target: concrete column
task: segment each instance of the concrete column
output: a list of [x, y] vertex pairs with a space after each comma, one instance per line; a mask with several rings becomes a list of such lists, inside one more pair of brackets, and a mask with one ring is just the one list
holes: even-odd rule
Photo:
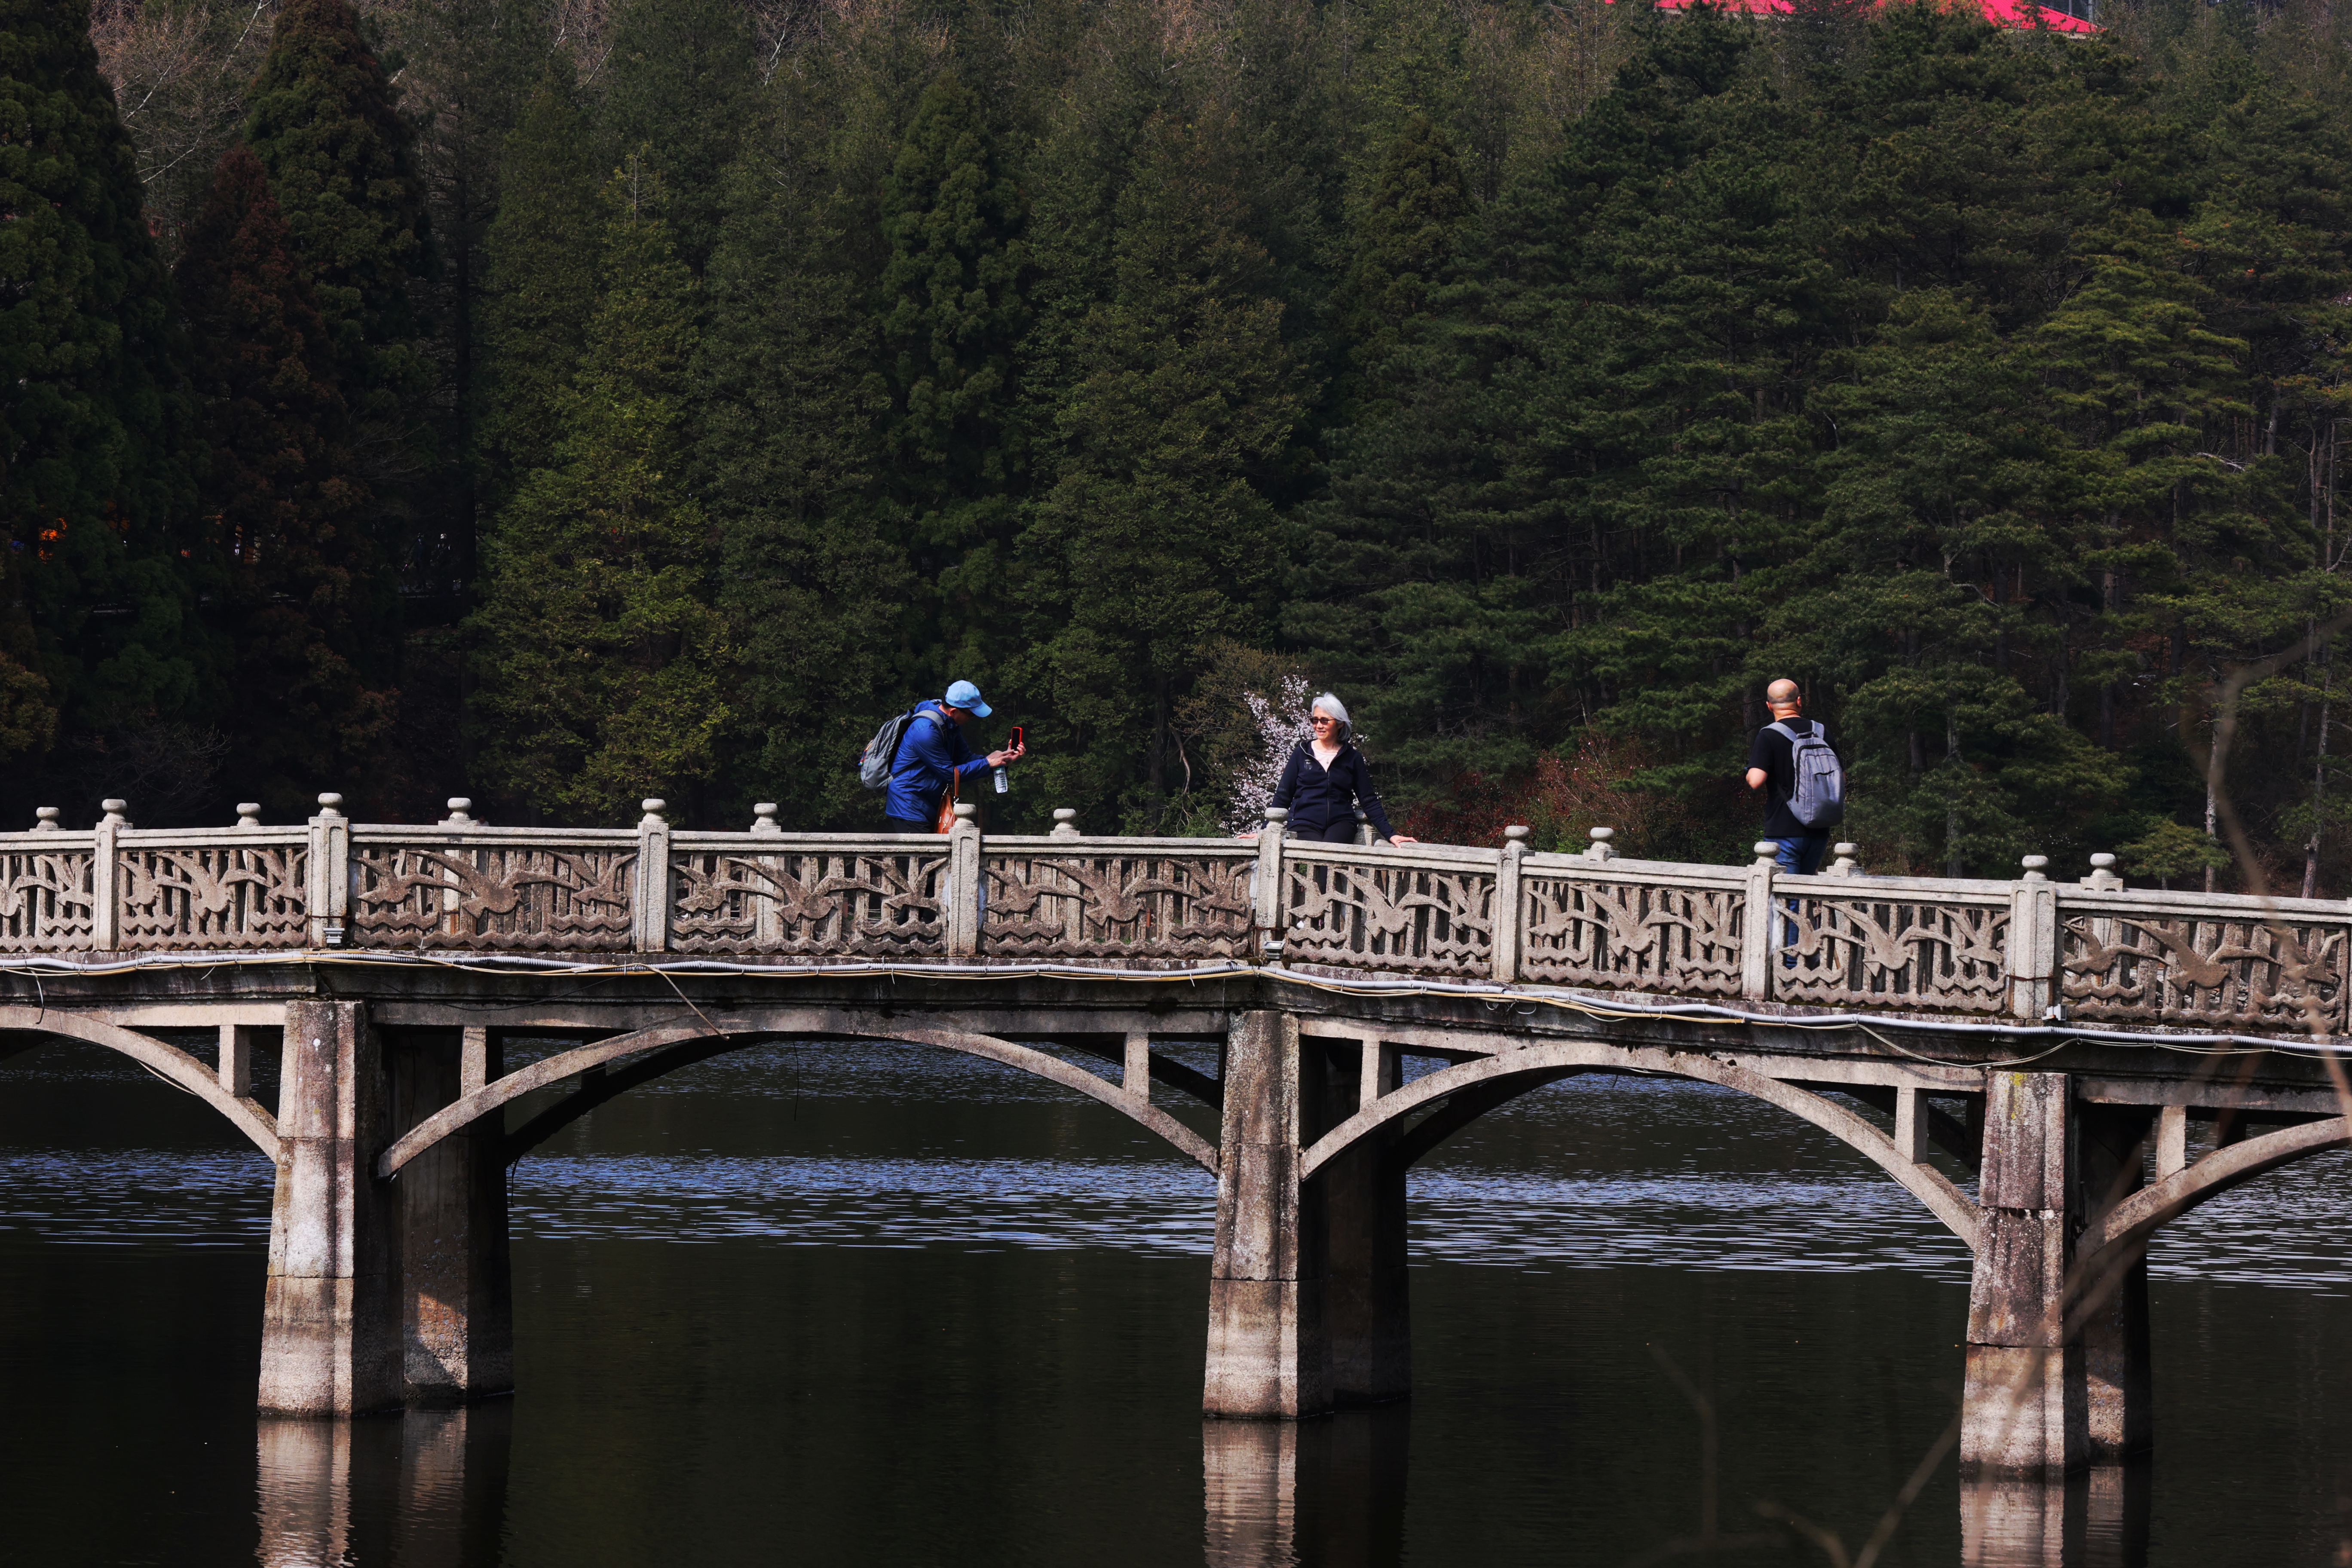
[[[512, 1310], [502, 1116], [495, 1113], [448, 1137], [407, 1163], [395, 1180], [402, 1230], [403, 1356], [406, 1400], [411, 1405], [446, 1405], [512, 1390]], [[465, 1092], [470, 1074], [499, 1077], [497, 1040], [485, 1030], [411, 1035], [388, 1052], [393, 1068], [393, 1135], [413, 1127]]]
[[[1340, 1408], [1400, 1400], [1411, 1393], [1411, 1344], [1407, 1261], [1405, 1169], [1388, 1159], [1390, 1138], [1375, 1134], [1317, 1173], [1310, 1185], [1323, 1189], [1325, 1328], [1332, 1405]], [[1399, 1053], [1368, 1038], [1357, 1051], [1322, 1040], [1306, 1042], [1309, 1051], [1321, 1048], [1323, 1104], [1307, 1130], [1306, 1142], [1355, 1113], [1367, 1089], [1382, 1095], [1399, 1088]]]
[[2062, 1073], [1989, 1072], [1980, 1193], [1981, 1246], [1974, 1266], [1969, 1321], [1960, 1464], [1963, 1474], [2053, 1478], [2084, 1462], [2088, 1447], [2081, 1344], [2069, 1339], [2065, 1322], [2069, 1206], [2074, 1162], [2069, 1083]]
[[385, 1144], [387, 1079], [363, 1004], [308, 999], [287, 1005], [278, 1118], [285, 1150], [274, 1197], [258, 1400], [263, 1411], [296, 1415], [351, 1415], [403, 1404], [397, 1209], [390, 1184], [375, 1180], [372, 1167]]
[[1310, 1098], [1319, 1100], [1323, 1085], [1303, 1081], [1320, 1059], [1303, 1051], [1296, 1019], [1276, 1012], [1253, 1011], [1238, 1016], [1226, 1039], [1217, 1215], [1211, 1289], [1203, 1410], [1210, 1416], [1294, 1419], [1329, 1409], [1328, 1348], [1324, 1337], [1323, 1283], [1313, 1266], [1323, 1255], [1321, 1183], [1305, 1192], [1297, 1175], [1303, 1119]]
[[[2148, 1455], [2152, 1447], [2152, 1383], [2147, 1261], [2143, 1251], [2106, 1276], [2078, 1279], [2070, 1310], [2079, 1326], [2085, 1384], [2086, 1463], [2107, 1468]], [[2077, 1212], [2088, 1219], [2103, 1214], [2143, 1185], [2143, 1152], [2156, 1118], [2145, 1108], [2084, 1105], [2076, 1109]]]

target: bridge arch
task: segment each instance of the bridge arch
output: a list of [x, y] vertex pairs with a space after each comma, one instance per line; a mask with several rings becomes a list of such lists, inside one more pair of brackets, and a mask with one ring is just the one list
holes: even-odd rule
[[[585, 1074], [597, 1079], [519, 1128], [506, 1144], [509, 1160], [618, 1092], [719, 1054], [786, 1037], [812, 1037], [805, 1026], [783, 1031], [698, 1018], [634, 1031], [555, 1054], [484, 1085], [430, 1115], [393, 1143], [378, 1163], [377, 1174], [387, 1179], [439, 1142], [524, 1095]], [[996, 1061], [1094, 1098], [1137, 1122], [1215, 1175], [1219, 1167], [1217, 1148], [1171, 1114], [1121, 1086], [1043, 1050], [978, 1032], [928, 1027], [895, 1027], [883, 1031], [859, 1021], [817, 1037], [919, 1044]]]
[[1381, 1096], [1318, 1139], [1302, 1155], [1300, 1179], [1308, 1179], [1364, 1140], [1425, 1107], [1444, 1105], [1405, 1135], [1398, 1154], [1410, 1164], [1475, 1118], [1523, 1093], [1569, 1076], [1592, 1071], [1673, 1077], [1714, 1083], [1771, 1103], [1826, 1131], [1869, 1158], [1902, 1184], [1972, 1250], [1979, 1249], [1979, 1205], [1938, 1170], [1909, 1159], [1872, 1122], [1825, 1097], [1709, 1056], [1655, 1048], [1622, 1047], [1585, 1041], [1560, 1041], [1532, 1045], [1454, 1064]]
[[2225, 1146], [2133, 1193], [2089, 1224], [2077, 1242], [2078, 1271], [2087, 1281], [2097, 1281], [2136, 1262], [2158, 1230], [2171, 1220], [2242, 1184], [2312, 1154], [2352, 1146], [2352, 1116], [2336, 1116], [2292, 1125]]
[[256, 1100], [236, 1098], [224, 1086], [216, 1070], [185, 1051], [150, 1036], [85, 1015], [18, 1005], [0, 1006], [0, 1030], [82, 1041], [125, 1055], [215, 1110], [274, 1162], [283, 1163], [283, 1148], [274, 1116]]

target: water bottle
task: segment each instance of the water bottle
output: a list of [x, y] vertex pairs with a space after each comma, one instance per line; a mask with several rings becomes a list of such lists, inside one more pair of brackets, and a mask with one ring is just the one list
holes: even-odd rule
[[1008, 772], [1006, 767], [1000, 764], [992, 769], [995, 792], [1001, 794], [1007, 793], [1009, 788]]

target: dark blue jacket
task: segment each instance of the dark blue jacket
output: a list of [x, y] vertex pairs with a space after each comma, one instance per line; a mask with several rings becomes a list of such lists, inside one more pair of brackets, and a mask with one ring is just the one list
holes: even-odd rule
[[951, 776], [969, 776], [989, 767], [984, 756], [975, 756], [966, 744], [961, 728], [939, 710], [940, 703], [926, 704], [910, 721], [901, 740], [887, 787], [886, 812], [890, 817], [928, 822], [935, 821]]
[[1289, 809], [1289, 826], [1304, 830], [1326, 828], [1334, 822], [1353, 821], [1353, 812], [1360, 805], [1381, 838], [1393, 836], [1363, 759], [1352, 745], [1342, 745], [1328, 772], [1314, 755], [1307, 742], [1296, 743], [1277, 785], [1272, 805]]

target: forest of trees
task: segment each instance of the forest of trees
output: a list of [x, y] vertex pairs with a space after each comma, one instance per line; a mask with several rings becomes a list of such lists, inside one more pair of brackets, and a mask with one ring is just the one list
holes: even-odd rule
[[884, 716], [967, 676], [1032, 746], [995, 824], [1032, 830], [1066, 805], [1093, 831], [1215, 832], [1259, 735], [1246, 698], [1305, 679], [1347, 698], [1391, 804], [1426, 835], [1481, 843], [1526, 820], [1547, 847], [1607, 821], [1634, 855], [1743, 859], [1759, 813], [1736, 780], [1769, 678], [1794, 675], [1847, 752], [1867, 865], [2003, 876], [2031, 849], [2072, 875], [2104, 847], [2141, 878], [2243, 879], [2219, 846], [2234, 808], [2273, 888], [2342, 893], [2352, 882], [2352, 691], [2333, 691], [2332, 652], [2352, 645], [2352, 516], [2337, 520], [2352, 327], [2352, 14], [2316, 0], [2126, 0], [2093, 38], [1989, 27], [1969, 8], [1811, 0], [1769, 21], [1581, 0], [26, 0], [0, 1], [0, 812], [129, 796], [139, 822], [226, 821], [240, 797], [287, 821], [332, 788], [373, 818], [422, 820], [461, 794], [490, 820], [623, 824], [654, 794], [692, 826], [742, 826], [763, 799], [794, 829], [878, 826], [851, 758]]

